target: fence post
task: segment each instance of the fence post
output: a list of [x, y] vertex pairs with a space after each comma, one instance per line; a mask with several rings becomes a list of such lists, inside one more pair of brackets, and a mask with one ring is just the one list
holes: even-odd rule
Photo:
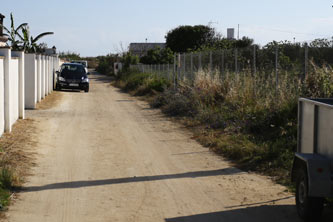
[[167, 79], [170, 80], [170, 65], [168, 62], [167, 67], [167, 72], [166, 70], [167, 74]]
[[210, 51], [209, 54], [209, 69], [212, 74], [213, 70], [213, 62], [212, 59], [213, 61], [212, 56], [212, 51]]
[[193, 52], [191, 52], [190, 57], [190, 70], [191, 80], [193, 80], [193, 75], [194, 77], [193, 70]]
[[178, 68], [177, 66], [178, 71], [177, 74], [178, 72], [177, 77], [177, 85], [178, 87], [178, 82], [181, 76], [181, 55], [179, 52], [178, 57]]
[[186, 76], [186, 53], [184, 53], [183, 56], [184, 56], [183, 61], [183, 76], [187, 77]]
[[235, 53], [235, 73], [238, 74], [238, 50], [236, 47], [235, 51], [234, 55]]
[[306, 42], [304, 46], [305, 50], [305, 55], [304, 70], [304, 75], [303, 80], [305, 80], [308, 73], [308, 45]]
[[275, 67], [276, 81], [276, 91], [278, 88], [279, 81], [278, 74], [278, 55], [279, 51], [278, 50], [278, 46], [276, 46], [275, 53]]
[[174, 54], [173, 70], [173, 79], [174, 89], [176, 89], [176, 54]]
[[254, 44], [253, 49], [253, 73], [255, 77], [256, 75], [256, 47]]
[[164, 77], [165, 73], [165, 64], [162, 64], [162, 74]]
[[221, 79], [223, 77], [224, 69], [224, 58], [225, 60], [224, 55], [224, 50], [222, 50], [221, 55]]
[[202, 60], [201, 62], [202, 59], [202, 55], [200, 51], [199, 53], [199, 64], [198, 69], [200, 70], [202, 67]]

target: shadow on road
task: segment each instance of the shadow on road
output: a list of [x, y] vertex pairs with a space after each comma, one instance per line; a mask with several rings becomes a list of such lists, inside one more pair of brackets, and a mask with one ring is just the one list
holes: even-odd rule
[[226, 175], [239, 174], [243, 172], [235, 168], [229, 167], [231, 168], [226, 168], [222, 169], [207, 171], [202, 171], [190, 172], [178, 174], [157, 175], [155, 176], [142, 176], [136, 177], [118, 178], [101, 180], [85, 181], [75, 181], [71, 182], [55, 183], [42, 186], [38, 186], [24, 187], [22, 188], [21, 192], [34, 192], [46, 190], [63, 189], [71, 189], [84, 187], [99, 186], [116, 184], [129, 183], [152, 181], [165, 180], [172, 179], [193, 178], [213, 176]]
[[[297, 214], [295, 205], [264, 205], [260, 206], [250, 207], [245, 208], [229, 210], [218, 212], [209, 213], [192, 215], [173, 218], [169, 218], [165, 219], [165, 222], [205, 222], [203, 221], [212, 222], [274, 222], [299, 222], [303, 221], [299, 219]], [[332, 209], [325, 209], [323, 215], [322, 220], [316, 220], [316, 222], [322, 221], [323, 222], [329, 222], [333, 221], [333, 214]]]
[[205, 222], [203, 221], [212, 222], [272, 222], [285, 222], [289, 221], [298, 222], [302, 221], [297, 218], [297, 213], [294, 205], [285, 205], [267, 206], [263, 205], [263, 206], [252, 207], [239, 209], [216, 212], [186, 216], [174, 218], [168, 218], [164, 220], [167, 222]]
[[82, 93], [80, 92], [84, 90], [74, 89], [70, 89], [62, 88], [64, 89], [57, 90], [55, 90], [60, 92], [75, 93]]

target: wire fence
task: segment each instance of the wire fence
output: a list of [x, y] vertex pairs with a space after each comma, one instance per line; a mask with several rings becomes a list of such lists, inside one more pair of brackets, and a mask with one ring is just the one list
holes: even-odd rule
[[306, 43], [304, 46], [293, 47], [289, 48], [282, 48], [279, 46], [268, 47], [264, 49], [260, 49], [256, 46], [248, 48], [216, 51], [210, 51], [194, 53], [175, 54], [173, 64], [153, 64], [149, 65], [145, 64], [132, 65], [131, 68], [144, 72], [152, 73], [165, 78], [173, 82], [175, 86], [181, 81], [185, 81], [191, 84], [196, 78], [199, 72], [204, 72], [213, 75], [218, 75], [220, 80], [233, 76], [249, 76], [256, 78], [269, 79], [277, 88], [279, 85], [279, 79], [288, 75], [293, 77], [293, 79], [304, 80], [309, 71], [309, 63], [312, 62], [319, 66], [326, 64], [333, 64], [333, 49], [309, 47]]

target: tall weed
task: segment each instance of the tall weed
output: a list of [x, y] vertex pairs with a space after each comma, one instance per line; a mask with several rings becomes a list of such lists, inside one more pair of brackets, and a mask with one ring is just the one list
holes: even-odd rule
[[333, 97], [333, 72], [330, 66], [317, 67], [311, 62], [309, 70], [304, 80], [300, 78], [299, 70], [289, 71], [280, 71], [277, 79], [275, 73], [258, 73], [254, 75], [249, 71], [237, 73], [227, 72], [222, 75], [217, 71], [212, 72], [201, 70], [197, 72], [193, 81], [185, 80], [179, 82], [176, 89], [170, 87], [170, 82], [163, 78], [156, 75], [136, 72], [124, 75], [121, 79], [124, 89], [148, 94], [152, 91], [160, 92], [152, 102], [152, 106], [161, 108], [164, 113], [174, 116], [187, 117], [190, 122], [203, 130], [196, 131], [198, 140], [215, 151], [232, 159], [245, 169], [262, 171], [276, 177], [282, 183], [289, 181], [288, 174], [292, 164], [293, 154], [297, 145], [297, 101], [300, 96], [311, 97]]

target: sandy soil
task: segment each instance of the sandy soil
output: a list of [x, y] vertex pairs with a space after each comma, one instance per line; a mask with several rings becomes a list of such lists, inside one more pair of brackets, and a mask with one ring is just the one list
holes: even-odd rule
[[29, 111], [27, 115], [36, 121], [38, 133], [36, 165], [33, 169], [33, 176], [30, 176], [18, 198], [7, 213], [8, 221], [29, 221], [33, 222], [60, 221], [76, 222], [89, 221], [140, 221], [144, 222], [215, 221], [231, 222], [240, 221], [298, 221], [292, 195], [285, 192], [285, 188], [275, 184], [265, 177], [240, 171], [191, 139], [191, 134], [179, 125], [168, 120], [157, 110], [150, 109], [147, 104], [119, 91], [111, 86], [107, 77], [95, 74], [91, 76], [91, 89], [90, 93], [78, 92], [60, 92], [61, 98], [53, 108]]

